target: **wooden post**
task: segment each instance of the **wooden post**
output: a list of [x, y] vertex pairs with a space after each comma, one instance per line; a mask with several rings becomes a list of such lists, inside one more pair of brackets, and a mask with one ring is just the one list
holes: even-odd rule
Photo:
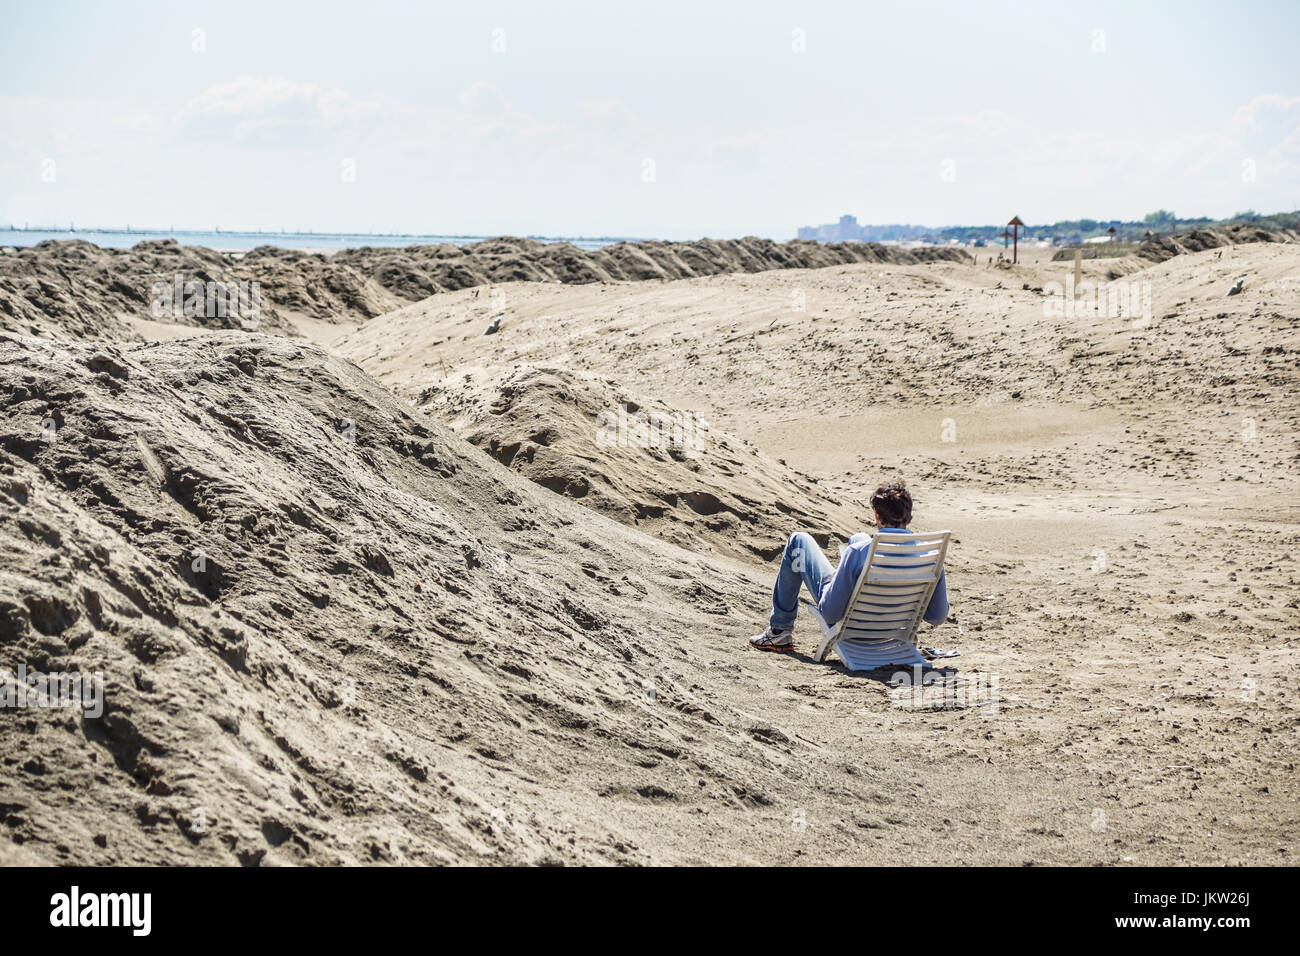
[[1018, 232], [1019, 228], [1024, 226], [1024, 224], [1017, 215], [1007, 224], [1013, 228], [1013, 264], [1018, 263]]

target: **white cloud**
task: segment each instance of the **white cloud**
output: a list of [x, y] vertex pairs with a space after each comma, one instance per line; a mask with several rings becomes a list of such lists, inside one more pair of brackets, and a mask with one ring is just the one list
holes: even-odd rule
[[300, 145], [304, 139], [318, 142], [333, 134], [342, 133], [353, 135], [379, 125], [392, 125], [392, 119], [402, 110], [395, 101], [382, 97], [361, 99], [338, 89], [327, 89], [314, 84], [296, 82], [280, 77], [242, 76], [233, 81], [212, 86], [182, 106], [171, 120], [168, 134], [179, 139], [201, 137], [264, 145]]
[[[1069, 124], [1067, 114], [1025, 117], [994, 109], [923, 117], [903, 128], [803, 127], [797, 114], [760, 129], [736, 129], [722, 114], [706, 136], [664, 122], [650, 125], [619, 99], [585, 99], [558, 105], [544, 116], [521, 110], [498, 84], [471, 83], [445, 105], [413, 104], [275, 76], [239, 76], [168, 110], [108, 101], [0, 97], [0, 172], [5, 183], [4, 205], [31, 219], [233, 225], [438, 231], [722, 235], [761, 231], [782, 238], [801, 225], [852, 210], [865, 221], [992, 222], [1014, 211], [1035, 222], [1074, 216], [1133, 216], [1163, 205], [1186, 215], [1286, 208], [1300, 187], [1300, 98], [1258, 95], [1216, 125], [1162, 138], [1119, 137]], [[47, 155], [60, 159], [58, 188], [41, 187], [38, 162]], [[355, 159], [358, 177], [350, 189], [340, 188], [338, 168], [343, 157]], [[656, 161], [656, 183], [642, 182], [641, 163], [647, 157]], [[1241, 159], [1255, 159], [1258, 181], [1243, 183]], [[939, 179], [944, 160], [955, 163], [955, 182]]]
[[1227, 129], [1228, 135], [1239, 138], [1266, 127], [1280, 119], [1285, 124], [1300, 124], [1300, 97], [1289, 98], [1276, 94], [1264, 94], [1256, 97], [1237, 109]]

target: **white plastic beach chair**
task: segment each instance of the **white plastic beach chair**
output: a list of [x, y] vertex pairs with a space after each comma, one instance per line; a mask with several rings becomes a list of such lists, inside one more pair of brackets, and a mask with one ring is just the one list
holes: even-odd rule
[[951, 532], [946, 530], [929, 533], [877, 533], [873, 538], [866, 561], [843, 619], [832, 628], [815, 609], [811, 609], [824, 634], [814, 659], [821, 662], [834, 650], [849, 670], [866, 670], [879, 667], [925, 663], [916, 645], [919, 626], [940, 576]]

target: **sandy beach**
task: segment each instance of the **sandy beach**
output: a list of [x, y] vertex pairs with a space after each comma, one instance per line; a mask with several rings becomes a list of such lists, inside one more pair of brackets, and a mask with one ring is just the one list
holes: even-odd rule
[[[417, 297], [418, 277], [359, 257], [327, 284], [318, 257], [262, 255], [269, 320], [255, 330], [158, 316], [112, 291], [118, 262], [86, 250], [74, 307], [26, 292], [67, 249], [16, 266], [0, 258], [0, 289], [8, 298], [0, 361], [6, 411], [0, 442], [0, 606], [6, 643], [34, 667], [104, 674], [103, 715], [37, 708], [3, 724], [5, 863], [700, 863], [1290, 864], [1297, 851], [1297, 588], [1294, 553], [1300, 542], [1299, 244], [1285, 238], [1150, 258], [1084, 260], [1082, 279], [1149, 295], [1147, 315], [1053, 314], [1051, 291], [1074, 273], [1049, 250], [1024, 248], [1015, 267], [965, 256], [582, 283], [497, 279]], [[899, 477], [913, 490], [916, 528], [954, 532], [947, 564], [952, 616], [923, 642], [960, 652], [929, 689], [811, 659], [816, 630], [802, 614], [793, 655], [760, 655], [745, 643], [764, 626], [776, 557], [790, 531], [809, 530], [830, 552], [870, 525], [870, 491]], [[599, 438], [620, 407], [690, 431], [687, 444]], [[334, 298], [301, 298], [321, 282]]]

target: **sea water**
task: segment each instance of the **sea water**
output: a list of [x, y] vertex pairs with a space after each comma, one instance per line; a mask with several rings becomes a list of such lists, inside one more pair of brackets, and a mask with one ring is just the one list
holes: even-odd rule
[[[264, 245], [293, 249], [329, 251], [362, 247], [397, 247], [443, 243], [462, 245], [483, 241], [486, 236], [463, 236], [231, 231], [53, 229], [28, 228], [0, 227], [0, 247], [27, 247], [49, 239], [59, 240], [82, 239], [104, 248], [129, 248], [142, 241], [175, 239], [183, 245], [199, 246], [224, 251], [245, 251]], [[592, 250], [617, 242], [638, 240], [612, 237], [587, 238], [539, 237], [530, 237], [545, 242], [568, 242], [581, 249]]]

